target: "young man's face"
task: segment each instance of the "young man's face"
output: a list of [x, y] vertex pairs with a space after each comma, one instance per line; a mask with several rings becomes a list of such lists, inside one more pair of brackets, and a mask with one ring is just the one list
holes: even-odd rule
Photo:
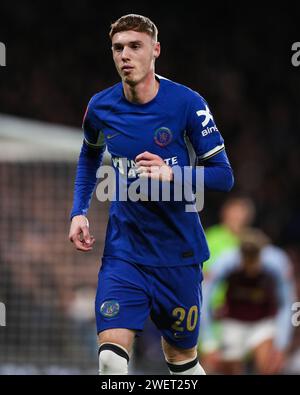
[[122, 81], [131, 85], [135, 85], [142, 81], [145, 77], [154, 71], [154, 60], [159, 56], [160, 50], [160, 44], [152, 39], [149, 34], [133, 31], [124, 31], [115, 34], [112, 38], [112, 49], [114, 62], [118, 72], [121, 77]]

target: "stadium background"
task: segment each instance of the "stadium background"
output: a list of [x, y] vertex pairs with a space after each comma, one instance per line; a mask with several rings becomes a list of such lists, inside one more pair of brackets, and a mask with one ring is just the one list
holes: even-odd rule
[[[246, 7], [240, 3], [224, 3], [210, 6], [206, 3], [148, 2], [147, 6], [136, 2], [106, 4], [98, 1], [72, 2], [52, 2], [20, 1], [16, 3], [0, 2], [0, 39], [7, 47], [7, 66], [0, 69], [0, 301], [6, 304], [6, 327], [0, 327], [0, 374], [11, 373], [95, 373], [97, 360], [93, 311], [93, 301], [109, 206], [94, 199], [89, 217], [97, 242], [93, 252], [86, 255], [76, 252], [67, 239], [76, 162], [81, 142], [80, 126], [87, 103], [92, 95], [119, 80], [112, 62], [108, 34], [110, 23], [123, 14], [140, 13], [149, 16], [158, 26], [163, 51], [157, 63], [157, 73], [186, 85], [200, 92], [210, 104], [219, 128], [224, 136], [228, 154], [234, 170], [236, 183], [233, 192], [246, 194], [254, 200], [257, 210], [256, 225], [260, 227], [279, 245], [285, 248], [292, 260], [300, 299], [300, 234], [299, 185], [300, 69], [291, 64], [292, 44], [300, 40], [298, 23], [299, 7], [287, 3], [276, 6], [254, 5]], [[148, 322], [146, 334], [138, 340], [131, 372], [166, 373], [157, 333]], [[205, 197], [205, 209], [201, 216], [205, 227], [217, 222], [219, 209], [225, 194], [209, 192]], [[296, 328], [291, 347], [287, 373], [300, 373], [300, 333]]]

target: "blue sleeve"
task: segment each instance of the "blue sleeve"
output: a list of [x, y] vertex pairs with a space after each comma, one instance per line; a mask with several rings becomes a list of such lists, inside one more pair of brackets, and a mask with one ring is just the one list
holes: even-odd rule
[[217, 127], [211, 112], [206, 101], [196, 92], [192, 92], [189, 106], [187, 110], [186, 133], [195, 151], [197, 158], [202, 161], [206, 160], [224, 149], [224, 141]]
[[204, 187], [208, 189], [228, 192], [233, 188], [234, 182], [233, 172], [231, 167], [227, 156], [225, 150], [221, 151], [212, 157], [206, 160], [202, 164], [204, 167]]
[[295, 292], [294, 285], [290, 277], [287, 273], [273, 272], [275, 274], [276, 282], [276, 288], [279, 306], [279, 308], [276, 317], [276, 326], [275, 345], [279, 350], [283, 350], [287, 348], [291, 340], [293, 329], [291, 321], [291, 307], [295, 299]]
[[[226, 154], [224, 145], [224, 141], [216, 125], [212, 114], [205, 99], [193, 91], [190, 105], [187, 112], [187, 136], [191, 143], [195, 152], [197, 159], [197, 165], [204, 166], [204, 187], [208, 189], [222, 191], [230, 191], [233, 186], [234, 182], [233, 172]], [[196, 168], [193, 173], [193, 187], [195, 190], [196, 182]]]
[[275, 343], [278, 349], [285, 349], [289, 344], [292, 336], [292, 332], [293, 328], [291, 322], [291, 306], [294, 301], [292, 297], [293, 292], [293, 288], [291, 284], [285, 283], [280, 286], [279, 294], [280, 300], [280, 305], [276, 320], [278, 328], [278, 331], [276, 332]]
[[292, 265], [288, 256], [284, 250], [272, 245], [268, 245], [261, 251], [261, 259], [266, 269], [270, 271], [275, 280], [275, 288], [278, 304], [278, 309], [275, 320], [276, 320], [276, 325], [275, 344], [278, 349], [284, 349], [289, 345], [293, 331], [293, 327], [291, 321], [291, 307], [296, 298], [296, 293], [295, 284], [293, 280], [293, 274]]
[[72, 218], [77, 215], [86, 215], [88, 210], [97, 179], [96, 176], [97, 171], [102, 162], [103, 154], [105, 150], [105, 146], [103, 133], [96, 122], [91, 106], [88, 106], [83, 122], [84, 140], [82, 146], [78, 162], [75, 182], [74, 193], [73, 206], [70, 217]]

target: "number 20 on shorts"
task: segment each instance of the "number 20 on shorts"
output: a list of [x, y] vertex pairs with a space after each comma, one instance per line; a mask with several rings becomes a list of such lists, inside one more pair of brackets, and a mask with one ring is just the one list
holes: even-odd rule
[[183, 332], [184, 330], [183, 322], [187, 314], [186, 325], [186, 329], [189, 331], [193, 331], [195, 328], [197, 324], [198, 316], [198, 309], [197, 305], [193, 305], [188, 311], [188, 313], [186, 313], [186, 309], [182, 307], [178, 307], [174, 308], [172, 312], [172, 316], [178, 318], [172, 326], [172, 329], [179, 332]]

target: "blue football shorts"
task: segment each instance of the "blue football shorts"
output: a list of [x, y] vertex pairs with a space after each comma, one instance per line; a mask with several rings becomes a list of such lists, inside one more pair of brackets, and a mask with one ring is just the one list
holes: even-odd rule
[[196, 346], [198, 338], [200, 323], [200, 310], [202, 299], [201, 285], [203, 277], [201, 264], [173, 267], [154, 267], [141, 265], [110, 257], [105, 257], [102, 261], [102, 265], [99, 272], [95, 306], [97, 329], [98, 333], [104, 330], [114, 328], [126, 328], [139, 332], [143, 330], [144, 324], [149, 315], [161, 334], [168, 343], [179, 348], [187, 349]]

